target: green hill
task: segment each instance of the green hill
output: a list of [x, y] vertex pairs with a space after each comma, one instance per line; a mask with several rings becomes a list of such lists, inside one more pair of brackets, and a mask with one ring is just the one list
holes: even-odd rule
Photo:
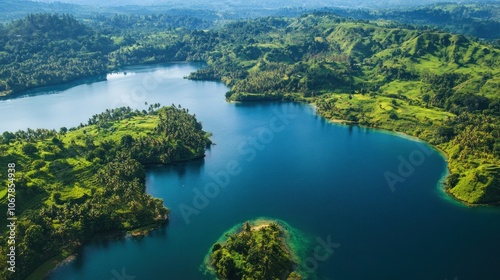
[[108, 62], [105, 54], [114, 48], [112, 40], [96, 32], [68, 15], [33, 14], [22, 19], [14, 21], [4, 26], [0, 26], [0, 68], [0, 96], [22, 91], [37, 87], [70, 82], [80, 78], [103, 75], [108, 72]]
[[[170, 211], [163, 205], [163, 201], [145, 193], [145, 165], [170, 163], [203, 157], [205, 149], [210, 142], [198, 121], [185, 110], [174, 106], [153, 110], [159, 103], [146, 112], [133, 111], [129, 108], [110, 110], [91, 118], [88, 124], [72, 129], [61, 128], [59, 132], [42, 129], [3, 133], [0, 137], [0, 165], [11, 167], [15, 192], [8, 191], [7, 186], [0, 188], [0, 205], [4, 210], [13, 197], [18, 202], [15, 208], [17, 231], [15, 248], [17, 253], [16, 274], [4, 270], [0, 271], [0, 278], [6, 279], [7, 273], [15, 279], [24, 279], [36, 268], [51, 258], [60, 261], [69, 255], [84, 242], [99, 233], [128, 230], [154, 226], [165, 222]], [[35, 272], [34, 279], [42, 279], [51, 267], [47, 265]], [[2, 211], [0, 226], [6, 229], [7, 213]], [[7, 247], [2, 246], [0, 260], [6, 264]], [[1, 234], [0, 243], [7, 244], [8, 234]], [[0, 178], [11, 178], [5, 169], [0, 172]]]
[[[498, 203], [498, 174], [491, 167], [499, 166], [500, 50], [492, 45], [456, 34], [384, 21], [349, 20], [327, 12], [316, 12], [295, 18], [269, 17], [232, 22], [218, 29], [208, 30], [141, 28], [135, 33], [133, 26], [151, 26], [152, 20], [145, 18], [116, 17], [112, 20], [131, 27], [124, 30], [109, 28], [108, 23], [101, 27], [85, 27], [66, 16], [34, 15], [11, 24], [12, 31], [31, 22], [36, 23], [25, 32], [37, 35], [29, 42], [20, 34], [10, 31], [10, 37], [2, 36], [0, 56], [8, 67], [0, 67], [0, 91], [7, 94], [23, 89], [71, 80], [77, 77], [101, 73], [124, 65], [173, 61], [206, 61], [208, 66], [190, 75], [191, 80], [220, 80], [232, 88], [226, 95], [229, 100], [240, 101], [275, 100], [294, 100], [315, 103], [318, 113], [326, 118], [402, 132], [418, 137], [438, 147], [448, 154], [451, 175], [447, 185], [449, 192], [459, 199], [471, 203]], [[46, 22], [50, 25], [67, 25], [67, 29], [49, 43], [51, 35], [38, 22]], [[480, 185], [471, 181], [470, 172], [486, 178]], [[39, 44], [49, 44], [47, 50], [39, 48]], [[143, 19], [145, 23], [129, 24]]]
[[450, 3], [452, 2], [427, 5], [423, 3], [418, 4], [426, 6], [408, 7], [396, 7], [381, 9], [364, 9], [342, 8], [325, 8], [325, 10], [345, 17], [364, 20], [383, 20], [420, 26], [429, 26], [450, 32], [492, 41], [500, 39], [500, 34], [498, 31], [500, 28], [500, 3], [493, 1], [485, 1], [481, 3], [476, 1], [476, 3]]
[[[459, 200], [472, 204], [500, 204], [500, 49], [460, 35], [388, 22], [353, 21], [328, 13], [318, 12], [294, 18], [269, 17], [232, 22], [218, 29], [201, 31], [180, 28], [133, 31], [133, 24], [126, 30], [84, 25], [69, 16], [51, 15], [33, 15], [0, 27], [0, 93], [5, 95], [40, 86], [66, 82], [86, 76], [100, 75], [123, 65], [164, 62], [178, 60], [207, 62], [207, 67], [189, 75], [191, 79], [221, 81], [231, 87], [226, 97], [233, 101], [290, 100], [313, 103], [321, 116], [335, 121], [401, 132], [421, 138], [445, 152], [448, 158], [450, 173], [446, 181], [446, 190]], [[0, 138], [1, 166], [16, 161], [17, 184], [21, 186], [18, 195], [24, 203], [20, 207], [19, 235], [23, 274], [16, 274], [21, 279], [43, 261], [55, 256], [66, 255], [93, 234], [104, 231], [130, 229], [153, 223], [168, 213], [160, 201], [144, 194], [144, 165], [170, 162], [202, 156], [209, 141], [198, 122], [184, 110], [169, 107], [156, 112], [137, 112], [126, 109], [106, 112], [91, 119], [87, 125], [68, 131], [33, 130], [3, 133]], [[1, 204], [6, 205], [9, 191], [0, 188]], [[116, 21], [130, 22], [128, 17], [114, 17]], [[6, 261], [6, 254], [2, 251], [0, 261]], [[164, 125], [172, 120], [176, 125]]]
[[[448, 192], [467, 203], [499, 203], [499, 179], [497, 169], [500, 165], [500, 112], [500, 50], [490, 45], [486, 45], [459, 35], [424, 29], [410, 29], [396, 24], [383, 22], [350, 21], [328, 13], [316, 13], [293, 19], [269, 18], [237, 23], [219, 31], [227, 39], [205, 54], [210, 66], [191, 75], [192, 79], [220, 79], [232, 88], [226, 95], [230, 100], [241, 101], [268, 100], [299, 100], [315, 103], [318, 113], [326, 118], [407, 133], [429, 142], [447, 153], [451, 173], [447, 185]], [[239, 33], [254, 34], [251, 38]]]

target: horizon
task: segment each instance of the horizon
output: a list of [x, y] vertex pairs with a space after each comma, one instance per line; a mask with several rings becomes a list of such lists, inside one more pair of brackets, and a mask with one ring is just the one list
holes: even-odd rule
[[285, 8], [317, 8], [328, 7], [351, 8], [383, 8], [406, 7], [426, 6], [427, 5], [447, 3], [467, 4], [472, 3], [499, 3], [499, 0], [468, 0], [464, 1], [444, 0], [410, 0], [406, 1], [398, 0], [385, 0], [381, 1], [369, 0], [349, 0], [345, 1], [339, 0], [314, 0], [308, 1], [292, 0], [288, 1], [278, 0], [271, 0], [267, 1], [261, 0], [247, 0], [249, 1], [237, 0], [211, 1], [205, 0], [186, 1], [178, 0], [147, 0], [143, 1], [133, 0], [111, 0], [104, 2], [96, 0], [61, 0], [57, 1], [49, 0], [24, 0], [22, 1], [53, 4], [58, 3], [62, 3], [86, 6], [113, 7], [136, 6], [161, 6], [172, 5], [172, 8], [178, 8], [177, 6], [189, 8], [193, 8], [199, 5], [203, 5], [198, 8], [219, 7], [237, 8], [243, 6], [258, 8], [276, 9]]

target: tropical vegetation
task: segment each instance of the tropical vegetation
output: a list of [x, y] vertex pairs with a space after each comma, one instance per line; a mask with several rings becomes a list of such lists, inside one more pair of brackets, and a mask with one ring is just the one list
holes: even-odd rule
[[[384, 22], [351, 21], [328, 13], [314, 13], [292, 19], [278, 18], [264, 18], [231, 24], [221, 31], [227, 43], [218, 43], [214, 50], [203, 54], [209, 66], [191, 74], [190, 79], [211, 80], [220, 80], [232, 88], [226, 96], [229, 100], [240, 101], [273, 100], [293, 100], [315, 103], [318, 113], [328, 119], [342, 120], [346, 123], [403, 132], [420, 138], [438, 147], [448, 155], [450, 173], [446, 185], [447, 191], [457, 198], [471, 204], [495, 204], [500, 202], [500, 50], [493, 46], [469, 39], [463, 36], [434, 30], [404, 27]], [[206, 37], [213, 36], [215, 32], [206, 32]]]
[[270, 222], [266, 224], [256, 226], [252, 226], [249, 222], [245, 222], [240, 231], [232, 234], [227, 234], [224, 242], [218, 242], [213, 245], [209, 259], [211, 268], [220, 279], [230, 279], [234, 280], [245, 279], [278, 279], [299, 280], [303, 278], [295, 269], [297, 265], [294, 255], [287, 241], [285, 229], [276, 222]]
[[[106, 74], [128, 65], [177, 61], [203, 61], [207, 65], [187, 78], [220, 81], [231, 87], [226, 96], [231, 101], [287, 100], [313, 103], [321, 116], [353, 125], [360, 125], [401, 132], [424, 139], [447, 154], [450, 172], [445, 189], [456, 198], [470, 204], [499, 204], [500, 197], [500, 49], [490, 42], [421, 26], [413, 26], [382, 20], [371, 21], [347, 19], [327, 11], [304, 14], [296, 18], [272, 17], [233, 21], [221, 27], [208, 29], [211, 25], [207, 21], [180, 17], [119, 15], [82, 22], [68, 15], [33, 14], [0, 27], [0, 94], [9, 97], [29, 89], [91, 77], [104, 79]], [[164, 164], [201, 157], [209, 141], [199, 122], [184, 109], [173, 106], [161, 109], [155, 104], [147, 111], [140, 112], [125, 108], [106, 111], [74, 129], [62, 128], [58, 131], [39, 129], [3, 133], [0, 138], [0, 166], [16, 162], [18, 194], [23, 203], [19, 205], [19, 255], [23, 259], [20, 279], [48, 258], [70, 253], [84, 241], [100, 232], [131, 229], [164, 221], [168, 212], [161, 201], [144, 193], [144, 165]], [[217, 272], [223, 277], [261, 271], [268, 264], [249, 266], [247, 260], [234, 259], [231, 269], [217, 261]], [[1, 205], [7, 205], [7, 190], [4, 186], [0, 191]], [[220, 251], [220, 256], [233, 255], [232, 250]], [[5, 170], [0, 170], [0, 178], [6, 178]], [[6, 219], [0, 217], [0, 226], [4, 227]], [[6, 254], [1, 251], [0, 261], [5, 261]], [[269, 236], [279, 234], [274, 230]]]
[[[152, 104], [148, 111], [139, 111], [128, 108], [113, 109], [92, 117], [88, 123], [77, 128], [54, 130], [39, 129], [4, 133], [0, 138], [0, 165], [6, 167], [11, 163], [15, 164], [17, 231], [15, 246], [18, 260], [13, 279], [23, 279], [39, 265], [51, 258], [69, 255], [85, 241], [99, 233], [114, 231], [132, 230], [146, 226], [158, 225], [167, 221], [169, 212], [161, 200], [148, 195], [145, 190], [145, 166], [170, 163], [203, 157], [206, 147], [211, 143], [199, 122], [184, 109], [173, 106], [160, 108], [159, 104]], [[3, 187], [0, 193], [2, 208], [7, 209], [7, 189]], [[2, 245], [0, 258], [6, 264], [6, 247]], [[7, 215], [2, 210], [1, 227], [6, 228]], [[6, 244], [7, 236], [2, 234], [0, 244]], [[7, 178], [5, 167], [0, 173], [0, 177]], [[1, 270], [1, 278], [6, 279], [6, 270]]]

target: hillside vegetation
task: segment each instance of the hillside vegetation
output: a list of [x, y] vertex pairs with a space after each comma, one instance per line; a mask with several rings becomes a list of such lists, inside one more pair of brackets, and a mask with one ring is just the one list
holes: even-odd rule
[[500, 3], [492, 1], [483, 3], [463, 3], [459, 4], [453, 3], [434, 4], [429, 6], [419, 7], [411, 9], [386, 11], [381, 13], [382, 17], [388, 19], [411, 24], [426, 25], [432, 25], [451, 32], [491, 40], [500, 39]]
[[[451, 173], [447, 181], [447, 189], [452, 195], [468, 203], [498, 203], [500, 199], [499, 173], [500, 169], [500, 49], [468, 39], [464, 36], [431, 30], [407, 29], [394, 24], [360, 21], [354, 22], [326, 13], [317, 13], [294, 19], [267, 18], [235, 23], [220, 31], [225, 40], [204, 55], [210, 66], [192, 74], [189, 78], [198, 79], [221, 80], [232, 88], [226, 95], [228, 99], [238, 101], [273, 100], [297, 100], [315, 103], [319, 114], [329, 119], [339, 119], [351, 124], [358, 124], [402, 132], [418, 137], [438, 147], [448, 154], [449, 166]], [[216, 36], [209, 32], [204, 36]]]
[[[317, 12], [294, 18], [269, 17], [233, 22], [214, 30], [192, 30], [206, 23], [184, 18], [187, 27], [181, 27], [182, 19], [160, 16], [156, 18], [119, 16], [86, 25], [69, 16], [36, 14], [0, 27], [0, 94], [9, 96], [29, 88], [66, 82], [88, 76], [102, 75], [126, 65], [175, 61], [204, 61], [208, 66], [192, 74], [189, 79], [222, 81], [232, 88], [225, 96], [232, 101], [289, 100], [314, 103], [318, 113], [328, 119], [407, 133], [425, 140], [444, 151], [448, 157], [450, 172], [446, 182], [447, 191], [458, 199], [471, 204], [499, 204], [500, 197], [500, 49], [460, 35], [393, 23], [348, 20], [330, 13]], [[88, 124], [70, 130], [63, 128], [58, 132], [43, 129], [3, 133], [0, 139], [0, 166], [16, 163], [16, 180], [19, 204], [18, 238], [19, 268], [18, 279], [22, 279], [48, 258], [67, 255], [84, 241], [99, 232], [131, 229], [164, 221], [168, 212], [161, 201], [144, 194], [144, 164], [162, 164], [201, 157], [209, 141], [200, 124], [186, 110], [170, 107], [155, 111], [153, 105], [149, 112], [139, 112], [124, 108], [105, 112], [90, 119]], [[1, 205], [6, 206], [8, 195], [6, 187], [0, 189]], [[6, 262], [6, 253], [0, 250], [0, 261]], [[0, 178], [7, 178], [6, 170], [0, 170]], [[6, 216], [2, 216], [0, 226], [5, 227]], [[5, 245], [5, 234], [1, 241]]]
[[108, 72], [107, 61], [105, 54], [112, 50], [113, 46], [112, 40], [96, 32], [69, 16], [47, 15], [30, 15], [23, 19], [15, 21], [6, 26], [0, 26], [0, 79], [0, 96], [22, 91], [32, 88], [43, 86], [69, 82], [84, 77], [104, 75]]
[[[83, 64], [104, 59], [97, 72], [118, 68], [125, 65], [174, 61], [206, 61], [208, 66], [190, 75], [190, 79], [222, 81], [232, 88], [226, 98], [237, 101], [278, 100], [295, 100], [315, 103], [319, 114], [329, 119], [339, 119], [349, 123], [403, 132], [420, 138], [438, 147], [448, 154], [450, 173], [447, 182], [447, 190], [460, 200], [474, 204], [500, 202], [499, 172], [500, 52], [498, 48], [461, 35], [387, 22], [352, 21], [327, 12], [318, 12], [294, 18], [268, 17], [230, 23], [221, 28], [210, 30], [195, 30], [179, 27], [175, 23], [178, 19], [158, 17], [168, 22], [155, 26], [151, 18], [118, 16], [89, 28], [70, 18], [40, 14], [32, 16], [34, 22], [67, 21], [73, 29], [59, 35], [78, 34], [78, 47], [70, 49], [65, 57], [54, 61], [48, 73], [43, 58], [52, 53], [30, 48], [39, 40], [29, 41], [15, 37], [6, 39], [5, 47], [17, 42], [26, 47], [16, 47], [14, 52], [26, 53], [25, 59], [5, 51], [9, 67], [0, 67], [0, 84], [4, 84], [3, 94], [13, 92], [16, 87], [60, 81], [73, 72], [63, 70], [81, 60]], [[48, 35], [40, 25], [26, 29], [29, 34], [40, 34], [33, 38], [44, 38]], [[29, 18], [13, 22], [12, 26], [25, 26], [30, 22]], [[63, 50], [67, 40], [56, 41], [52, 45]], [[192, 28], [203, 22], [187, 20], [187, 24]], [[97, 39], [105, 42], [96, 49], [92, 49]], [[66, 64], [65, 60], [72, 58], [75, 62]], [[112, 29], [113, 25], [126, 27]], [[134, 25], [133, 21], [143, 22]]]
[[483, 3], [441, 3], [417, 7], [388, 9], [350, 9], [332, 8], [324, 9], [345, 17], [367, 20], [389, 20], [407, 24], [411, 24], [421, 26], [431, 26], [454, 33], [471, 36], [488, 40], [500, 40], [500, 3], [492, 1], [487, 1]]
[[[210, 141], [197, 120], [185, 110], [174, 106], [161, 108], [156, 104], [147, 112], [134, 111], [129, 108], [110, 110], [91, 118], [87, 124], [73, 129], [62, 128], [59, 132], [42, 129], [3, 133], [0, 137], [0, 165], [6, 167], [11, 163], [15, 163], [16, 202], [17, 231], [16, 242], [17, 259], [16, 274], [4, 270], [0, 272], [0, 279], [6, 279], [7, 274], [15, 277], [10, 279], [23, 279], [42, 263], [53, 257], [59, 259], [71, 253], [86, 240], [102, 232], [130, 230], [165, 222], [169, 211], [163, 204], [162, 200], [152, 197], [145, 192], [145, 165], [170, 163], [202, 157]], [[7, 210], [8, 196], [7, 187], [3, 186], [0, 190], [0, 206]], [[0, 226], [6, 229], [7, 214], [2, 210]], [[6, 246], [1, 246], [0, 260], [6, 264]], [[6, 245], [8, 235], [1, 234], [0, 243]], [[0, 178], [7, 178], [7, 168], [0, 171]], [[41, 279], [47, 271], [42, 271], [36, 278]]]

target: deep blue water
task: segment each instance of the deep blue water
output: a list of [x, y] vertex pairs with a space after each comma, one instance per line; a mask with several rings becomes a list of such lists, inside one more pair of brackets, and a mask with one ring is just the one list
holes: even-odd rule
[[[215, 142], [203, 160], [152, 169], [147, 173], [147, 191], [154, 196], [163, 198], [172, 211], [169, 224], [146, 237], [91, 242], [84, 247], [75, 261], [55, 271], [50, 280], [90, 279], [211, 279], [200, 271], [204, 256], [215, 241], [233, 225], [258, 217], [269, 217], [283, 220], [310, 238], [308, 262], [319, 279], [345, 280], [386, 279], [500, 279], [500, 210], [486, 207], [470, 208], [455, 202], [440, 191], [439, 183], [446, 171], [446, 160], [437, 152], [421, 142], [374, 130], [332, 124], [317, 116], [311, 106], [293, 103], [258, 103], [242, 104], [225, 102], [224, 97], [227, 88], [219, 83], [189, 81], [181, 78], [200, 66], [195, 64], [175, 64], [171, 65], [130, 67], [126, 75], [118, 74], [109, 77], [108, 81], [78, 86], [66, 90], [0, 101], [0, 117], [17, 116], [11, 121], [1, 123], [0, 131], [32, 127], [58, 128], [62, 126], [72, 127], [86, 121], [91, 115], [112, 107], [124, 105], [142, 109], [148, 107], [143, 103], [180, 104], [198, 117]], [[321, 244], [319, 239], [337, 244], [332, 254], [321, 260], [314, 256], [314, 248]], [[390, 173], [402, 179], [391, 188], [385, 176]], [[399, 171], [403, 161], [410, 165]]]

